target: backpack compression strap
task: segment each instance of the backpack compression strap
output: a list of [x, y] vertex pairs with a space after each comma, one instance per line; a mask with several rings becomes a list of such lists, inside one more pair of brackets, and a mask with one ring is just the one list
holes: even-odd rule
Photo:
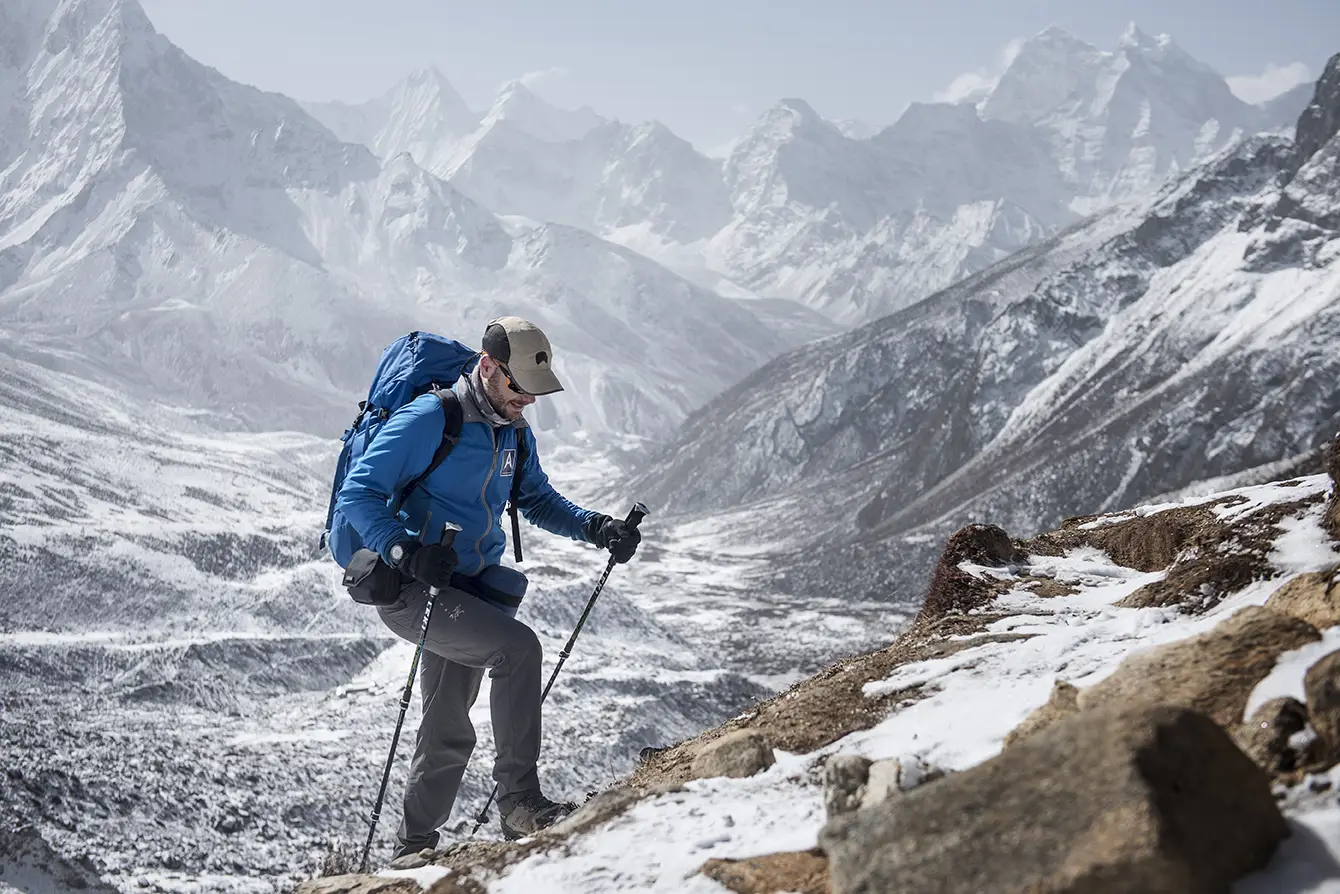
[[397, 505], [397, 509], [401, 506], [411, 493], [416, 488], [434, 471], [439, 467], [459, 441], [463, 426], [463, 412], [459, 398], [452, 390], [435, 387], [433, 391], [441, 403], [444, 414], [444, 426], [442, 439], [437, 448], [430, 463], [424, 471], [408, 483], [401, 491]]

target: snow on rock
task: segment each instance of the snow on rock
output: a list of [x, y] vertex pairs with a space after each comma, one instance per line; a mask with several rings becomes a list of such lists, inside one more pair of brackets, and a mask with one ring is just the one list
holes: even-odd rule
[[[833, 755], [852, 755], [877, 760], [896, 758], [960, 773], [995, 757], [1013, 728], [1047, 700], [1056, 679], [1071, 682], [1081, 693], [1080, 719], [1084, 714], [1083, 695], [1132, 655], [1187, 642], [1250, 607], [1262, 605], [1306, 563], [1299, 554], [1292, 569], [1279, 569], [1205, 610], [1193, 598], [1178, 607], [1122, 608], [1131, 592], [1163, 577], [1164, 571], [1137, 571], [1090, 546], [1075, 546], [1056, 556], [1034, 552], [1053, 540], [1027, 540], [1024, 559], [962, 566], [974, 576], [990, 582], [996, 596], [965, 614], [925, 616], [892, 649], [905, 659], [881, 675], [867, 676], [864, 697], [881, 708], [854, 730], [813, 748], [777, 752], [776, 765], [745, 779], [717, 778], [673, 784], [696, 748], [713, 741], [716, 731], [653, 758], [629, 780], [650, 790], [646, 797], [624, 813], [573, 838], [547, 844], [544, 835], [499, 874], [487, 872], [488, 890], [619, 891], [721, 891], [697, 872], [707, 859], [733, 860], [816, 847], [825, 822], [823, 765]], [[1281, 803], [1293, 833], [1261, 873], [1242, 880], [1237, 891], [1340, 892], [1340, 840], [1329, 833], [1340, 826], [1340, 805], [1335, 796], [1336, 768], [1278, 777]], [[724, 729], [753, 729], [766, 737], [806, 689], [832, 689], [845, 675], [867, 674], [879, 664], [846, 663], [731, 721]], [[1292, 486], [1269, 485], [1227, 494], [1251, 506], [1235, 516], [1234, 525], [1279, 508], [1296, 525], [1319, 525], [1316, 516], [1298, 508]], [[1251, 696], [1252, 703], [1281, 692], [1295, 693], [1299, 669], [1312, 655], [1289, 650]], [[1163, 510], [1122, 514], [1158, 524], [1162, 515], [1208, 505], [1195, 499]], [[1300, 484], [1322, 495], [1333, 487], [1322, 475]], [[929, 803], [939, 784], [933, 778], [915, 791]], [[1329, 567], [1333, 556], [1321, 550], [1307, 570]], [[955, 870], [930, 862], [921, 869], [934, 875]], [[1325, 632], [1325, 642], [1334, 643], [1335, 628]]]

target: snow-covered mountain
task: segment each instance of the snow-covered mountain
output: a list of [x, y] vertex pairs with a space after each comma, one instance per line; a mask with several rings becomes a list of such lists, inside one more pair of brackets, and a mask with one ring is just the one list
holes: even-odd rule
[[[915, 103], [892, 125], [879, 132], [860, 122], [828, 122], [800, 98], [783, 100], [736, 141], [724, 162], [706, 157], [658, 123], [627, 124], [603, 119], [590, 110], [557, 110], [518, 83], [508, 84], [468, 135], [424, 117], [422, 103], [384, 127], [404, 134], [451, 130], [437, 142], [363, 140], [381, 155], [407, 150], [423, 165], [492, 211], [579, 227], [637, 249], [703, 285], [723, 292], [798, 300], [846, 326], [900, 309], [1117, 201], [1148, 194], [1163, 182], [1249, 135], [1290, 129], [1308, 97], [1297, 89], [1257, 107], [1234, 97], [1224, 77], [1190, 56], [1165, 35], [1151, 38], [1132, 25], [1108, 52], [1054, 26], [1024, 42], [1004, 73], [979, 95], [957, 104]], [[310, 107], [336, 131], [354, 138], [339, 109]]]
[[991, 92], [977, 105], [984, 118], [1039, 126], [1048, 136], [1057, 164], [1075, 191], [1076, 208], [1083, 211], [1146, 191], [1169, 174], [1184, 170], [1241, 137], [1293, 122], [1301, 108], [1302, 96], [1289, 93], [1267, 108], [1250, 105], [1234, 96], [1223, 76], [1186, 53], [1167, 35], [1149, 36], [1132, 23], [1119, 40], [1115, 51], [1105, 52], [1059, 28], [1050, 28], [1024, 43]]
[[[508, 312], [528, 316], [551, 329], [584, 333], [579, 345], [556, 338], [556, 367], [571, 389], [545, 402], [535, 421], [566, 439], [615, 435], [634, 439], [668, 431], [689, 410], [804, 335], [788, 322], [776, 333], [742, 303], [691, 284], [643, 257], [585, 234], [500, 219], [403, 154], [381, 160], [364, 146], [343, 142], [291, 100], [239, 85], [192, 60], [155, 31], [135, 0], [28, 0], [5, 6], [1, 106], [17, 127], [6, 131], [6, 166], [0, 173], [0, 326], [48, 359], [130, 392], [203, 409], [248, 428], [338, 432], [347, 422], [384, 345], [403, 332], [422, 327], [474, 341], [489, 318]], [[451, 109], [447, 87], [432, 76], [397, 93], [404, 105]], [[537, 120], [518, 86], [497, 109], [499, 127]], [[445, 118], [425, 115], [419, 138], [441, 131]]]
[[[633, 485], [658, 504], [684, 511], [736, 511], [743, 525], [754, 516], [823, 546], [785, 573], [800, 582], [807, 563], [825, 567], [822, 582], [884, 591], [890, 566], [927, 561], [916, 547], [947, 527], [985, 516], [1017, 529], [1035, 528], [1087, 507], [1123, 505], [1211, 478], [1304, 454], [1340, 426], [1332, 345], [1340, 334], [1340, 167], [1340, 63], [1337, 56], [1316, 88], [1314, 101], [1299, 123], [1297, 143], [1278, 136], [1248, 139], [1149, 199], [1118, 207], [1018, 254], [902, 312], [781, 357], [700, 411]], [[866, 542], [858, 562], [847, 548], [852, 539]], [[832, 533], [851, 531], [834, 547]]]
[[403, 152], [409, 153], [425, 168], [432, 169], [449, 155], [459, 140], [474, 130], [481, 116], [472, 111], [441, 72], [433, 68], [415, 69], [385, 94], [359, 105], [335, 101], [302, 103], [303, 107], [345, 142], [364, 144], [382, 158], [390, 158]]

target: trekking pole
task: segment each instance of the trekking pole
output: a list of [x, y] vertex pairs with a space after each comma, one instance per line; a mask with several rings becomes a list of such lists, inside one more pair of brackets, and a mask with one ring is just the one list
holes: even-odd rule
[[[414, 683], [436, 600], [441, 590], [434, 587], [428, 589], [428, 597], [423, 616], [421, 636], [413, 658], [406, 684], [401, 698], [399, 714], [379, 790], [370, 819], [368, 836], [361, 854], [359, 873], [365, 872], [370, 849], [375, 833], [389, 780], [392, 765], [406, 713], [411, 701]], [[458, 526], [448, 522], [443, 529], [440, 542], [443, 547], [452, 548], [455, 537], [462, 529]], [[426, 519], [423, 527], [426, 533], [427, 525]]]
[[[542, 693], [541, 703], [546, 699], [563, 665], [573, 649], [575, 642], [594, 606], [616, 562], [612, 555], [569, 639], [560, 653], [558, 661]], [[473, 837], [488, 819], [488, 812], [498, 793], [499, 786], [496, 782], [486, 804], [476, 816], [476, 823], [469, 837]], [[637, 501], [625, 520], [629, 527], [636, 528], [648, 513], [647, 506]]]

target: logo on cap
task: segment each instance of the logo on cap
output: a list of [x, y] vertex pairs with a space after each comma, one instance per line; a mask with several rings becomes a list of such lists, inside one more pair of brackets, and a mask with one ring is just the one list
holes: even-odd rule
[[537, 365], [547, 364], [549, 360], [547, 352], [541, 351], [535, 355], [535, 361]]

